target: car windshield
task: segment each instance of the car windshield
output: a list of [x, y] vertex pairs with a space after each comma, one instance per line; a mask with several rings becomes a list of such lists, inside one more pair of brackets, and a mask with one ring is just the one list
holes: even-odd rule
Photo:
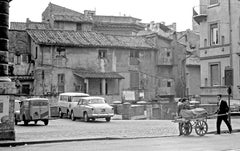
[[104, 99], [90, 99], [89, 102], [89, 104], [104, 104], [105, 103]]
[[84, 96], [72, 96], [72, 102], [78, 102], [80, 99], [81, 98]]

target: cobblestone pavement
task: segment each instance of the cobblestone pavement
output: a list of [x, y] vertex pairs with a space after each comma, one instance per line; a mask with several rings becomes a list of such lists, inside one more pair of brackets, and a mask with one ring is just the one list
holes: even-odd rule
[[[16, 136], [16, 141], [23, 141], [54, 140], [69, 139], [84, 138], [117, 137], [124, 137], [128, 138], [143, 137], [151, 137], [170, 136], [174, 136], [178, 135], [178, 124], [174, 123], [170, 120], [113, 120], [110, 122], [106, 122], [102, 120], [97, 120], [94, 122], [84, 122], [80, 120], [72, 121], [68, 119], [55, 119], [50, 121], [48, 126], [44, 126], [43, 122], [38, 122], [38, 125], [33, 125], [35, 124], [30, 122], [28, 126], [24, 126], [23, 123], [19, 123], [19, 125], [15, 126]], [[210, 119], [207, 121], [209, 129], [208, 132], [216, 131], [215, 126], [216, 119]], [[240, 129], [240, 118], [236, 119], [232, 119], [233, 130]], [[226, 123], [222, 123], [221, 130], [226, 130], [227, 128], [225, 124]], [[197, 135], [193, 129], [192, 135]]]

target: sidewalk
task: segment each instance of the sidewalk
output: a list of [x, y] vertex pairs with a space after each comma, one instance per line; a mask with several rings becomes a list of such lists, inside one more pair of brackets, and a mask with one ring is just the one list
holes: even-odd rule
[[[169, 120], [114, 120], [109, 123], [99, 122], [91, 122], [87, 123], [78, 121], [76, 122], [64, 119], [58, 119], [50, 122], [49, 126], [31, 126], [27, 127], [23, 126], [16, 126], [16, 141], [4, 141], [0, 142], [0, 147], [5, 147], [22, 145], [29, 144], [51, 143], [62, 142], [80, 141], [101, 140], [105, 140], [128, 139], [149, 138], [172, 137], [178, 137], [178, 130], [177, 123], [174, 123]], [[207, 123], [208, 125], [208, 133], [205, 135], [211, 135], [215, 133], [216, 129], [216, 119], [208, 119]], [[240, 132], [240, 120], [233, 117], [231, 121], [233, 129], [233, 133]], [[227, 131], [227, 128], [224, 121], [221, 126], [221, 129], [223, 133]], [[194, 129], [191, 135], [196, 135]], [[66, 122], [62, 125], [59, 125], [63, 122]]]

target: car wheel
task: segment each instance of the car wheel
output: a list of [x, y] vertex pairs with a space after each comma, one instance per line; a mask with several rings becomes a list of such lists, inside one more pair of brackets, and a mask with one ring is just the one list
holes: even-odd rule
[[19, 124], [18, 123], [18, 122], [15, 118], [15, 125]]
[[71, 120], [73, 121], [77, 120], [76, 119], [74, 115], [73, 110], [71, 113]]
[[67, 113], [67, 118], [71, 119], [71, 114], [68, 110]]
[[89, 120], [87, 112], [85, 112], [84, 115], [84, 121], [86, 122], [90, 121]]
[[48, 125], [49, 121], [48, 119], [43, 121], [44, 123], [44, 125]]
[[24, 125], [28, 125], [28, 122], [30, 122], [25, 119], [25, 116], [23, 116]]
[[92, 121], [95, 121], [95, 118], [92, 118]]
[[106, 119], [106, 122], [110, 122], [111, 118], [112, 117], [108, 117], [104, 119]]
[[59, 110], [59, 118], [62, 118], [63, 116], [63, 114], [61, 110]]
[[37, 125], [37, 121], [38, 123], [37, 119], [35, 122], [34, 120], [35, 125]]

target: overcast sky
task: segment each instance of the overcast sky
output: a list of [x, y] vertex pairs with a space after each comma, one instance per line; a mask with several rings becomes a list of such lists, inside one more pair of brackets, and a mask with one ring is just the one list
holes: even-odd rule
[[26, 22], [26, 18], [28, 18], [32, 21], [41, 22], [41, 15], [50, 2], [54, 4], [62, 6], [82, 13], [86, 10], [96, 10], [97, 15], [117, 16], [122, 15], [131, 16], [137, 18], [142, 19], [142, 22], [147, 23], [151, 21], [158, 22], [165, 22], [166, 25], [171, 24], [176, 21], [177, 25], [177, 31], [182, 31], [188, 29], [192, 29], [192, 7], [199, 5], [199, 0], [12, 0], [10, 3], [10, 14], [9, 18], [10, 22], [14, 21], [15, 22]]

